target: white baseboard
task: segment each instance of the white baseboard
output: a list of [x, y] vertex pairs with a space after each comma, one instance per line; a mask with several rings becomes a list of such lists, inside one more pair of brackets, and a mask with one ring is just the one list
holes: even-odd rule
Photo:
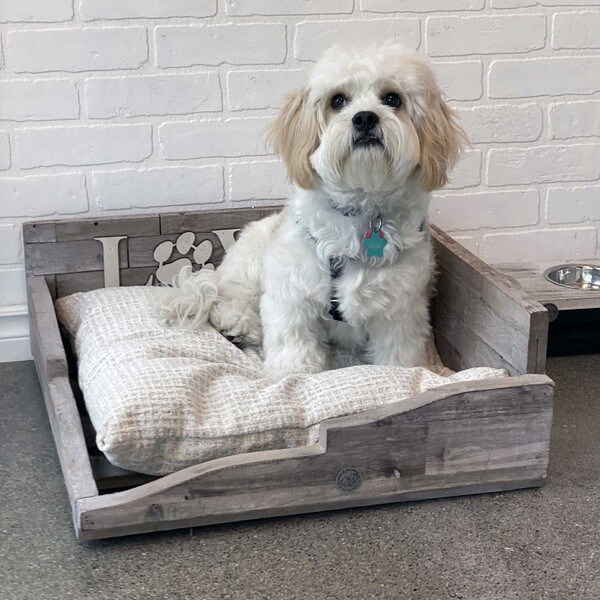
[[30, 348], [28, 316], [27, 304], [18, 305], [0, 306], [0, 363], [22, 361], [32, 359]]

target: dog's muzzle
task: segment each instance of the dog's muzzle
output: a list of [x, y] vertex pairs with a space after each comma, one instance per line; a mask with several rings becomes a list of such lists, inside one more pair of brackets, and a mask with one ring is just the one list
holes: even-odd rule
[[352, 119], [353, 129], [353, 148], [383, 147], [382, 134], [379, 124], [379, 118], [377, 114], [371, 111], [360, 111], [354, 115]]

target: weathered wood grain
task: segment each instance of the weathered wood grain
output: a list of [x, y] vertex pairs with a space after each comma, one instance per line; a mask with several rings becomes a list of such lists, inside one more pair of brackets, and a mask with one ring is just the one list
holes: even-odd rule
[[445, 304], [448, 309], [452, 314], [450, 318], [458, 319], [468, 327], [474, 323], [478, 325], [477, 334], [480, 339], [492, 348], [521, 373], [527, 373], [529, 355], [529, 328], [520, 331], [511, 321], [501, 316], [472, 291], [467, 288], [458, 280], [444, 269], [440, 267], [438, 273], [437, 300]]
[[[443, 296], [445, 307], [437, 309], [433, 325], [437, 335], [444, 338], [440, 345], [450, 351], [449, 344], [463, 357], [468, 360], [475, 358], [476, 350], [483, 342], [512, 367], [509, 371], [514, 374], [541, 373], [545, 371], [546, 350], [548, 329], [548, 311], [529, 296], [512, 281], [483, 262], [439, 229], [432, 226], [435, 251], [440, 274], [439, 291]], [[453, 339], [452, 329], [460, 329], [467, 339], [458, 341]], [[458, 356], [455, 352], [446, 357], [441, 353], [443, 360], [452, 360]], [[478, 338], [469, 341], [469, 331]], [[461, 320], [462, 325], [454, 324], [455, 319]], [[464, 302], [468, 302], [469, 310], [465, 309]], [[495, 364], [483, 363], [491, 366]]]
[[[88, 272], [60, 274], [56, 276], [56, 283], [57, 297], [63, 297], [78, 292], [84, 292], [104, 287], [104, 275], [103, 271], [90, 271]], [[120, 269], [120, 276], [121, 286], [146, 285], [156, 271], [156, 267], [130, 268], [124, 268]]]
[[[103, 252], [101, 243], [92, 239], [81, 241], [73, 241], [27, 244], [25, 250], [25, 262], [27, 274], [36, 275], [45, 275], [98, 271], [103, 269]], [[119, 245], [119, 263], [121, 268], [127, 267], [127, 239], [123, 239]]]
[[126, 215], [115, 217], [107, 217], [78, 220], [64, 220], [56, 223], [56, 241], [90, 240], [99, 237], [126, 236], [135, 237], [160, 234], [160, 222], [158, 214], [142, 215]]
[[[541, 304], [554, 304], [559, 310], [575, 310], [600, 308], [600, 290], [593, 290], [587, 291], [562, 287], [554, 284], [546, 280], [543, 275], [547, 269], [559, 263], [542, 263], [540, 264], [502, 264], [496, 265], [497, 270], [510, 279], [527, 294]], [[574, 263], [583, 264], [600, 265], [600, 261], [595, 259], [579, 260], [565, 261], [565, 264]]]
[[263, 218], [281, 210], [281, 206], [254, 208], [242, 208], [210, 211], [194, 212], [165, 213], [160, 215], [161, 229], [161, 234], [179, 234], [187, 231], [202, 232], [206, 233], [218, 229], [229, 229], [240, 228], [249, 223]]
[[30, 332], [31, 346], [63, 474], [72, 509], [75, 515], [75, 504], [77, 500], [97, 494], [76, 402], [69, 384], [67, 361], [49, 291], [43, 277], [29, 277], [27, 283], [30, 319]]
[[138, 486], [158, 479], [158, 477], [151, 476], [122, 469], [113, 465], [101, 454], [96, 456], [91, 456], [90, 459], [93, 475], [97, 486], [99, 490], [117, 489], [120, 488]]
[[[357, 506], [540, 485], [546, 476], [552, 412], [552, 382], [545, 376], [530, 375], [514, 379], [456, 384], [434, 390], [388, 407], [322, 423], [319, 444], [309, 447], [253, 453], [216, 460], [189, 468], [131, 490], [82, 500], [78, 504], [79, 539], [90, 539], [197, 525]], [[504, 436], [498, 433], [499, 419], [470, 413], [474, 403], [465, 405], [466, 398], [473, 391], [479, 392], [483, 410], [501, 411]], [[337, 474], [348, 466], [360, 472], [362, 483], [353, 490], [345, 492], [336, 485]], [[425, 408], [431, 413], [425, 422], [418, 422], [419, 412]], [[511, 401], [516, 388], [522, 388], [519, 403]], [[442, 418], [435, 418], [437, 408]]]
[[56, 226], [55, 222], [45, 222], [35, 222], [25, 223], [23, 226], [23, 244], [45, 242], [52, 242], [56, 241]]
[[[483, 366], [506, 369], [510, 375], [515, 376], [523, 374], [520, 368], [510, 363], [496, 350], [494, 346], [487, 343], [476, 333], [476, 328], [471, 328], [472, 322], [466, 322], [462, 320], [460, 314], [455, 311], [455, 305], [449, 305], [438, 299], [434, 316], [434, 334], [437, 348], [444, 364], [454, 370], [461, 370]], [[449, 344], [453, 350], [453, 356], [447, 356], [446, 351]]]
[[56, 275], [47, 275], [43, 278], [45, 278], [48, 289], [49, 292], [53, 301], [55, 301], [57, 297]]

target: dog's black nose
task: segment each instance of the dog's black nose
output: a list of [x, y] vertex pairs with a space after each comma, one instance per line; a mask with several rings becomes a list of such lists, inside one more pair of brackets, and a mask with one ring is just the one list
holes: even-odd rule
[[356, 130], [367, 133], [377, 125], [379, 121], [379, 117], [374, 112], [368, 111], [360, 111], [353, 116], [352, 122]]

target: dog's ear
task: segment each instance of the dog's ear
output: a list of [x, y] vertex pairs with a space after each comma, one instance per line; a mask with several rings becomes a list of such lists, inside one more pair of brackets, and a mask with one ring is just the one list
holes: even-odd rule
[[314, 107], [310, 106], [308, 100], [308, 91], [302, 88], [292, 92], [286, 96], [283, 107], [271, 127], [269, 133], [269, 140], [276, 154], [284, 160], [290, 179], [300, 187], [308, 190], [314, 186], [315, 173], [310, 163], [310, 157], [319, 145], [319, 129]]
[[464, 148], [468, 143], [468, 139], [457, 118], [454, 110], [446, 104], [437, 85], [434, 84], [426, 93], [425, 109], [417, 125], [417, 130], [420, 143], [420, 175], [424, 185], [428, 191], [439, 189], [447, 183], [449, 171], [460, 157]]

